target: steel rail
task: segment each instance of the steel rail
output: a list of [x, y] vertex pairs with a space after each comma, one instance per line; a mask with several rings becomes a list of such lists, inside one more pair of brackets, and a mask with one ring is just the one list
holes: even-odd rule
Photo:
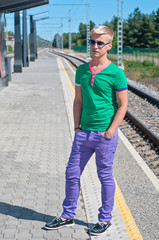
[[[75, 66], [77, 69], [78, 65], [69, 58], [71, 56], [63, 54], [55, 52], [51, 52], [50, 50], [50, 53], [53, 53], [66, 59], [72, 63], [74, 67]], [[69, 57], [68, 58], [68, 56], [69, 56]]]
[[[87, 63], [87, 61], [81, 58], [67, 54], [66, 54], [59, 52], [53, 51], [49, 51], [52, 53], [56, 53], [54, 54], [60, 55], [66, 58], [67, 57], [73, 58], [80, 61], [84, 63]], [[77, 64], [76, 66], [78, 67]]]
[[151, 139], [155, 146], [156, 145], [158, 148], [159, 146], [159, 137], [154, 133], [143, 123], [131, 113], [127, 110], [125, 117], [126, 118], [130, 120], [138, 129], [142, 131], [145, 135], [146, 136], [150, 139]]
[[[127, 110], [125, 117], [126, 118], [129, 120], [139, 129], [151, 140], [156, 147], [159, 147], [159, 137], [154, 133], [144, 124], [137, 118], [131, 113]], [[158, 105], [159, 105], [159, 100], [146, 93], [141, 91], [129, 84], [128, 85], [128, 89], [132, 91], [142, 97], [146, 98], [151, 101]], [[84, 63], [88, 62], [87, 61], [71, 55], [61, 53], [54, 51], [50, 51], [50, 52], [65, 58], [71, 62], [77, 69], [78, 65], [71, 60], [70, 58], [73, 58], [78, 60]]]
[[159, 99], [156, 98], [146, 93], [145, 92], [138, 89], [130, 84], [128, 84], [128, 90], [132, 91], [133, 92], [137, 95], [143, 98], [145, 98], [150, 101], [154, 103], [158, 106], [159, 106]]

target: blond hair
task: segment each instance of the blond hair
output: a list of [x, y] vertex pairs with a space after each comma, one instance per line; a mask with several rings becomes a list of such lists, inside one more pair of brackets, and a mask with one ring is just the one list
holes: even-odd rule
[[102, 34], [100, 35], [104, 34], [109, 36], [111, 42], [113, 40], [114, 34], [112, 30], [108, 27], [103, 25], [98, 25], [100, 26], [94, 27], [91, 31], [91, 36], [94, 34]]

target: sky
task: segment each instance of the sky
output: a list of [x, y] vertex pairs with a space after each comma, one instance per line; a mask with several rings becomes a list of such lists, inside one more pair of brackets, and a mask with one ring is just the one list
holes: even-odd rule
[[[52, 41], [56, 33], [69, 32], [69, 14], [71, 17], [71, 32], [78, 32], [80, 22], [87, 24], [87, 9], [86, 4], [88, 0], [50, 0], [48, 5], [43, 6], [30, 9], [27, 10], [28, 18], [28, 35], [30, 32], [29, 15], [34, 15], [39, 13], [48, 12], [47, 14], [39, 16], [34, 16], [34, 19], [38, 19], [46, 17], [49, 17], [49, 19], [37, 21], [37, 34], [41, 37], [50, 41]], [[90, 4], [90, 19], [97, 25], [102, 24], [106, 21], [110, 22], [113, 16], [117, 16], [117, 6], [118, 0], [89, 0]], [[159, 7], [159, 0], [123, 0], [123, 19], [127, 19], [130, 13], [134, 12], [134, 9], [138, 7], [142, 13], [149, 14], [153, 11], [157, 11]], [[14, 31], [14, 14], [6, 14], [7, 25], [6, 26], [6, 31]], [[63, 28], [60, 26], [63, 25]]]

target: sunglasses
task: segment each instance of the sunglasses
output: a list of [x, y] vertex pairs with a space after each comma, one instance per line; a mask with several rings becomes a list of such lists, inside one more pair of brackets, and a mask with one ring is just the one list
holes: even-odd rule
[[92, 39], [90, 39], [89, 42], [90, 46], [94, 46], [96, 42], [98, 44], [96, 45], [100, 48], [103, 48], [104, 46], [111, 43], [112, 42], [105, 43], [102, 41], [96, 41]]

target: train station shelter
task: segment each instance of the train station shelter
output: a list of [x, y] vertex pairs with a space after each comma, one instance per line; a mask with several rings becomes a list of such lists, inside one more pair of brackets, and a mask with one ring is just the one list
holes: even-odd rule
[[23, 10], [31, 8], [36, 7], [50, 3], [49, 2], [49, 0], [15, 0], [13, 4], [13, 1], [11, 0], [1, 0], [0, 5], [0, 12], [2, 12], [9, 13]]

